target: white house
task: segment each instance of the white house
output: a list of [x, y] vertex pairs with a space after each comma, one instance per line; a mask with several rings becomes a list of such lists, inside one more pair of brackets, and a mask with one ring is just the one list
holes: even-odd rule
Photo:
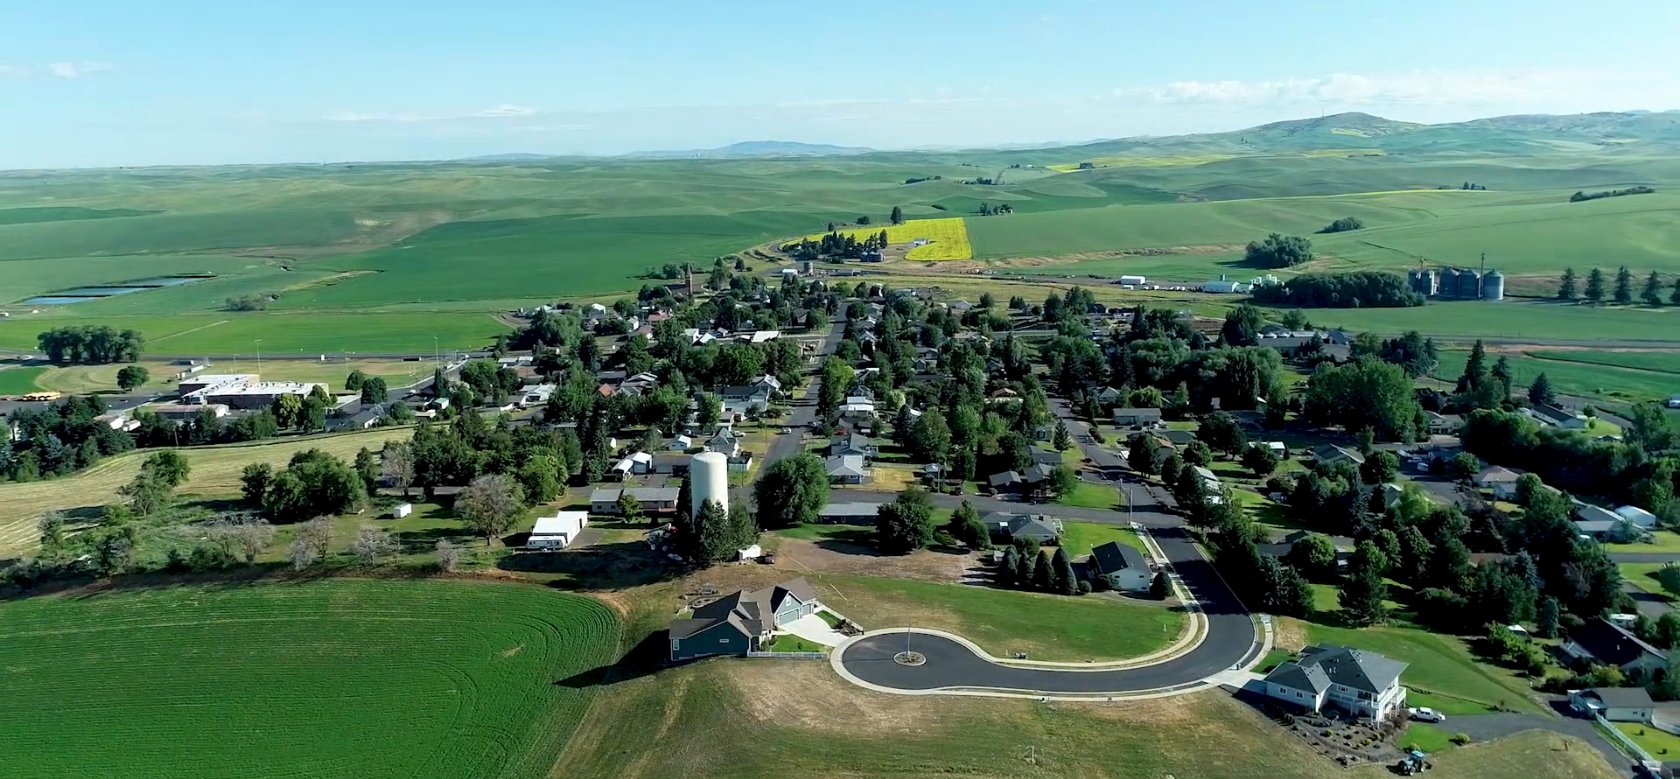
[[1611, 722], [1650, 723], [1654, 712], [1655, 704], [1646, 689], [1641, 687], [1621, 688], [1595, 688], [1569, 691], [1570, 703], [1575, 710], [1591, 718], [1600, 716]]
[[1627, 522], [1645, 531], [1654, 530], [1657, 524], [1657, 517], [1650, 512], [1638, 507], [1630, 505], [1626, 505], [1615, 509], [1614, 513]]
[[1479, 488], [1491, 490], [1494, 497], [1501, 500], [1510, 500], [1516, 497], [1519, 474], [1500, 466], [1493, 466], [1474, 476], [1474, 483]]
[[562, 549], [572, 545], [588, 522], [588, 511], [559, 511], [556, 516], [539, 518], [525, 543], [528, 548], [545, 549]]
[[1282, 663], [1264, 676], [1265, 692], [1269, 697], [1295, 704], [1306, 710], [1317, 712], [1328, 707], [1379, 720], [1405, 703], [1406, 689], [1399, 684], [1401, 674], [1408, 665], [1371, 652], [1336, 645], [1321, 644], [1304, 648], [1299, 659]]
[[1113, 589], [1120, 591], [1144, 591], [1150, 588], [1152, 581], [1151, 571], [1142, 553], [1132, 546], [1112, 541], [1093, 547], [1089, 563], [1090, 567], [1105, 579]]

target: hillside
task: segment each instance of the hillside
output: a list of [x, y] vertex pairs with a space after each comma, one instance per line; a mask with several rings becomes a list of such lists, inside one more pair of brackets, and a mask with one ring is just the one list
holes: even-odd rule
[[630, 153], [622, 156], [629, 158], [741, 159], [750, 158], [846, 156], [869, 153], [872, 149], [861, 147], [848, 147], [826, 144], [815, 144], [786, 141], [750, 141], [731, 144], [727, 146], [709, 149], [670, 151], [651, 151]]

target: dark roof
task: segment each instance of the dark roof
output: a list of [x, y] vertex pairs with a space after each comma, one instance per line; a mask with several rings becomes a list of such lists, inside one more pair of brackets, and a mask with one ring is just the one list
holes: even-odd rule
[[1531, 408], [1535, 415], [1544, 417], [1556, 424], [1564, 424], [1575, 421], [1577, 417], [1574, 413], [1559, 407], [1545, 404], [1536, 404]]
[[1021, 476], [1022, 480], [1029, 484], [1035, 484], [1049, 480], [1053, 467], [1042, 463], [1035, 463], [1026, 470]]
[[1006, 471], [1001, 473], [991, 475], [988, 480], [989, 484], [994, 487], [1008, 486], [1022, 481], [1020, 475], [1013, 471]]
[[1053, 467], [1062, 464], [1062, 456], [1061, 452], [1055, 451], [1050, 451], [1034, 448], [1031, 452], [1032, 463], [1046, 465]]
[[1625, 629], [1603, 618], [1598, 618], [1587, 623], [1570, 635], [1570, 639], [1601, 662], [1619, 667], [1635, 661], [1646, 655], [1664, 656], [1662, 652]]
[[1093, 547], [1090, 560], [1100, 573], [1112, 573], [1126, 569], [1149, 570], [1142, 553], [1132, 546], [1112, 541]]
[[1314, 448], [1313, 453], [1315, 460], [1333, 462], [1339, 460], [1344, 460], [1363, 465], [1365, 458], [1359, 452], [1332, 444], [1327, 444]]
[[861, 434], [852, 433], [847, 435], [837, 436], [831, 440], [829, 449], [831, 454], [837, 454], [844, 451], [867, 452], [873, 445], [869, 437]]
[[1625, 688], [1594, 688], [1586, 692], [1597, 698], [1608, 707], [1629, 708], [1648, 708], [1653, 706], [1654, 702], [1645, 688], [1641, 687], [1629, 687]]
[[671, 637], [679, 639], [694, 635], [720, 623], [727, 623], [736, 627], [743, 635], [757, 636], [773, 628], [774, 614], [791, 595], [802, 602], [812, 602], [817, 599], [804, 577], [758, 590], [742, 590], [731, 593], [695, 609], [691, 618], [673, 620], [669, 627]]
[[1118, 408], [1113, 411], [1115, 416], [1126, 416], [1144, 419], [1153, 419], [1158, 420], [1162, 418], [1162, 411], [1158, 408]]
[[1305, 690], [1322, 691], [1321, 680], [1366, 692], [1380, 693], [1396, 682], [1408, 664], [1372, 652], [1336, 645], [1321, 644], [1304, 648], [1300, 660], [1283, 663], [1266, 675], [1266, 681]]

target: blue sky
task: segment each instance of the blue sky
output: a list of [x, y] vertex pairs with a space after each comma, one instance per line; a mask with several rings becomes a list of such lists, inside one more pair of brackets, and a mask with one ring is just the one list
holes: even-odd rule
[[1060, 1], [852, 2], [481, 0], [292, 0], [282, 3], [97, 0], [11, 0], [0, 5], [0, 168], [445, 158], [509, 152], [617, 154], [636, 150], [710, 147], [744, 140], [777, 139], [890, 148], [985, 145], [1235, 129], [1267, 121], [1355, 109], [1412, 121], [1452, 121], [1496, 114], [1680, 108], [1680, 1], [1640, 0], [1603, 4], [1541, 0], [1425, 0], [1378, 4], [1299, 0]]

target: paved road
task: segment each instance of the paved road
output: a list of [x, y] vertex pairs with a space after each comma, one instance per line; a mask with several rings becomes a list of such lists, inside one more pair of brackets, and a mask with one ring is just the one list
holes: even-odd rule
[[[814, 376], [807, 383], [802, 395], [792, 403], [790, 414], [783, 422], [791, 431], [776, 438], [769, 447], [759, 471], [761, 473], [770, 462], [796, 454], [804, 449], [804, 436], [816, 417], [817, 393], [819, 389], [819, 383]], [[822, 360], [836, 352], [839, 342], [843, 339], [845, 323], [842, 319], [832, 324], [829, 333], [814, 359], [818, 368], [806, 371], [813, 374], [819, 372]]]
[[1476, 742], [1488, 741], [1532, 730], [1546, 730], [1581, 739], [1602, 753], [1612, 766], [1631, 766], [1631, 761], [1598, 732], [1591, 721], [1567, 715], [1563, 717], [1546, 717], [1534, 714], [1514, 713], [1490, 713], [1452, 716], [1442, 725], [1451, 731], [1466, 733]]
[[[1209, 621], [1206, 639], [1188, 654], [1154, 665], [1128, 669], [1102, 670], [1031, 668], [1000, 665], [978, 656], [957, 641], [926, 634], [885, 634], [856, 641], [842, 649], [840, 661], [850, 673], [872, 684], [902, 690], [926, 690], [981, 687], [1039, 694], [1095, 694], [1132, 692], [1188, 685], [1243, 663], [1258, 646], [1253, 622], [1236, 596], [1232, 594], [1181, 528], [1155, 532], [1154, 536], [1188, 588], [1201, 603]], [[907, 647], [926, 656], [926, 663], [915, 667], [900, 665], [892, 657]]]
[[1672, 552], [1614, 552], [1607, 555], [1615, 563], [1662, 563], [1673, 562], [1680, 563], [1680, 553]]

